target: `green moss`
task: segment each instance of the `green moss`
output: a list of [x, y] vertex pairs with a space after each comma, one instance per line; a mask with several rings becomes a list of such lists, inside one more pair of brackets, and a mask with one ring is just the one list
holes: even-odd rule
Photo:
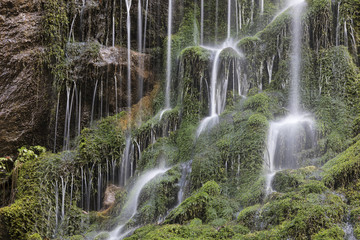
[[260, 205], [253, 205], [255, 206], [251, 206], [244, 209], [240, 212], [237, 218], [238, 223], [247, 227], [250, 229], [255, 229], [256, 227], [256, 218], [258, 217], [260, 208]]
[[259, 203], [261, 203], [265, 196], [265, 179], [264, 177], [260, 177], [260, 178], [247, 185], [246, 183], [242, 188], [240, 188], [244, 190], [239, 192], [239, 199], [240, 203], [244, 206], [250, 206]]
[[36, 233], [34, 234], [32, 234], [27, 237], [28, 240], [42, 240], [42, 236], [41, 238], [40, 234]]
[[338, 226], [336, 225], [330, 229], [322, 230], [318, 233], [313, 236], [312, 239], [317, 240], [325, 240], [329, 239], [340, 240], [344, 239], [345, 233], [344, 235], [344, 231]]
[[272, 184], [273, 189], [279, 192], [285, 192], [293, 190], [293, 189], [298, 187], [300, 183], [299, 179], [293, 174], [290, 173], [292, 172], [286, 171], [282, 171], [276, 173], [273, 179]]
[[253, 96], [249, 97], [248, 97], [244, 103], [244, 108], [245, 110], [249, 109], [262, 114], [267, 117], [270, 117], [270, 113], [269, 109], [270, 105], [270, 99], [268, 95], [264, 93], [260, 93]]
[[89, 162], [95, 163], [96, 162], [101, 162], [107, 159], [116, 159], [121, 158], [122, 152], [125, 147], [125, 138], [124, 134], [122, 130], [117, 124], [117, 120], [119, 116], [116, 115], [114, 116], [102, 119], [91, 128], [85, 128], [82, 130], [80, 138], [78, 140], [78, 145], [79, 159], [81, 163], [85, 164]]
[[84, 240], [85, 238], [81, 235], [74, 235], [76, 236], [72, 236], [68, 239], [71, 240]]
[[309, 195], [306, 199], [306, 201], [299, 210], [295, 218], [286, 224], [285, 227], [288, 235], [293, 237], [297, 239], [302, 239], [315, 234], [324, 229], [330, 228], [333, 224], [341, 222], [344, 216], [344, 209], [345, 205], [342, 201], [341, 198], [336, 195], [327, 195], [327, 197], [324, 201], [321, 196], [313, 195]]
[[360, 140], [344, 152], [335, 158], [326, 163], [323, 168], [325, 171], [323, 175], [323, 180], [325, 184], [330, 187], [335, 187], [335, 188], [348, 185], [351, 182], [358, 179], [360, 168], [359, 154], [360, 152]]
[[27, 233], [32, 233], [36, 230], [35, 225], [36, 221], [41, 217], [38, 211], [40, 208], [39, 200], [34, 197], [26, 197], [16, 200], [12, 205], [0, 209], [0, 220], [4, 223], [6, 223], [6, 231], [8, 232], [12, 239], [27, 239]]
[[50, 69], [52, 74], [57, 82], [56, 82], [59, 87], [65, 83], [63, 82], [67, 79], [66, 68], [67, 70], [65, 59], [65, 45], [66, 41], [68, 20], [65, 1], [61, 0], [50, 0], [43, 3], [45, 11], [42, 23], [43, 23], [43, 40], [47, 48], [45, 60]]
[[301, 186], [301, 193], [304, 194], [308, 194], [313, 193], [320, 194], [327, 190], [327, 187], [325, 186], [323, 182], [319, 181], [311, 181]]
[[286, 220], [290, 220], [294, 218], [301, 207], [301, 198], [295, 195], [291, 196], [290, 194], [290, 196], [281, 198], [277, 200], [272, 201], [265, 204], [261, 210], [261, 218], [264, 224], [267, 228], [271, 226], [275, 226], [280, 224], [284, 222]]
[[182, 224], [187, 222], [195, 218], [198, 218], [205, 222], [207, 217], [206, 212], [212, 211], [207, 209], [210, 205], [210, 201], [215, 198], [219, 195], [219, 186], [215, 181], [210, 181], [205, 184], [199, 191], [188, 198], [180, 204], [177, 208], [170, 212], [165, 222], [166, 224], [173, 223], [178, 223]]

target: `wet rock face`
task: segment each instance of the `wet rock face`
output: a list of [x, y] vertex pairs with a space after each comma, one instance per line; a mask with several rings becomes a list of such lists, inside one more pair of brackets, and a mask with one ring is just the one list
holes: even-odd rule
[[51, 81], [47, 81], [44, 72], [39, 71], [41, 68], [40, 59], [45, 49], [41, 45], [41, 3], [37, 0], [4, 0], [0, 2], [0, 113], [0, 156], [14, 153], [19, 146], [26, 144], [38, 144], [45, 145], [47, 130], [49, 111]]

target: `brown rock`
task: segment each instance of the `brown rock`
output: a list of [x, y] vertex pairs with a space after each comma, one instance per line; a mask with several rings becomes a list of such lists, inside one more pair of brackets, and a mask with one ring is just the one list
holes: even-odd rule
[[44, 145], [46, 139], [48, 119], [50, 93], [51, 82], [46, 80], [41, 69], [41, 63], [40, 58], [44, 51], [40, 43], [41, 23], [42, 16], [38, 10], [40, 7], [40, 1], [34, 0], [3, 0], [0, 4], [0, 95], [0, 156], [7, 154], [11, 154], [20, 146], [26, 144], [39, 144]]
[[103, 204], [105, 209], [107, 209], [113, 205], [114, 203], [115, 205], [116, 198], [116, 194], [120, 191], [122, 191], [122, 188], [114, 185], [109, 185], [106, 189], [105, 193], [104, 200]]

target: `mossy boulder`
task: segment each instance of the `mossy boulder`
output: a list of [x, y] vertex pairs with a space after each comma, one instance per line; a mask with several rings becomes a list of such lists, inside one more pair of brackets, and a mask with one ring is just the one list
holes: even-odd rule
[[293, 174], [291, 174], [291, 170], [284, 170], [286, 171], [277, 172], [274, 177], [272, 183], [272, 188], [276, 191], [281, 192], [285, 192], [293, 190], [293, 189], [298, 187], [300, 184], [300, 180]]
[[209, 202], [214, 198], [218, 197], [220, 192], [220, 188], [218, 184], [213, 181], [208, 181], [199, 191], [188, 198], [183, 202], [177, 208], [170, 212], [170, 213], [165, 221], [166, 224], [173, 223], [177, 223], [182, 224], [187, 222], [195, 218], [199, 218], [203, 221], [206, 221], [206, 213], [209, 206]]
[[237, 218], [238, 223], [247, 227], [250, 229], [256, 229], [256, 225], [259, 223], [255, 220], [258, 218], [261, 206], [259, 205], [253, 205], [255, 206], [251, 206], [244, 209], [240, 212]]
[[360, 168], [359, 153], [360, 155], [360, 141], [358, 141], [344, 152], [338, 155], [338, 156], [331, 160], [323, 166], [324, 171], [323, 176], [323, 180], [326, 186], [336, 188], [346, 186], [359, 178]]
[[326, 239], [340, 240], [344, 239], [345, 234], [343, 230], [337, 225], [332, 226], [334, 227], [324, 230], [322, 230], [318, 233], [313, 236], [312, 239], [317, 240], [328, 240]]

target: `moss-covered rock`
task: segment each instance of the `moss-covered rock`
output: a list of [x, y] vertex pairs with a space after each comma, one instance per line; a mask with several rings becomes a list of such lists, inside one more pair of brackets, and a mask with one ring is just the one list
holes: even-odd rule
[[213, 181], [208, 181], [199, 191], [188, 198], [169, 214], [165, 221], [166, 224], [177, 223], [182, 224], [187, 222], [195, 218], [201, 219], [202, 221], [206, 221], [207, 216], [206, 212], [212, 210], [207, 209], [210, 205], [210, 201], [219, 196], [220, 192], [219, 189], [219, 185]]
[[300, 183], [300, 181], [295, 175], [290, 173], [291, 172], [284, 170], [286, 171], [277, 172], [275, 175], [271, 184], [273, 189], [276, 191], [281, 192], [286, 192], [298, 187]]
[[339, 240], [344, 239], [345, 234], [344, 233], [344, 232], [339, 226], [335, 225], [335, 226], [329, 229], [323, 230], [313, 236], [312, 239], [317, 240], [334, 239]]
[[323, 167], [325, 171], [323, 175], [323, 180], [325, 184], [330, 187], [336, 187], [346, 186], [353, 181], [357, 180], [359, 175], [360, 167], [359, 155], [360, 151], [360, 140], [344, 152], [328, 162]]

